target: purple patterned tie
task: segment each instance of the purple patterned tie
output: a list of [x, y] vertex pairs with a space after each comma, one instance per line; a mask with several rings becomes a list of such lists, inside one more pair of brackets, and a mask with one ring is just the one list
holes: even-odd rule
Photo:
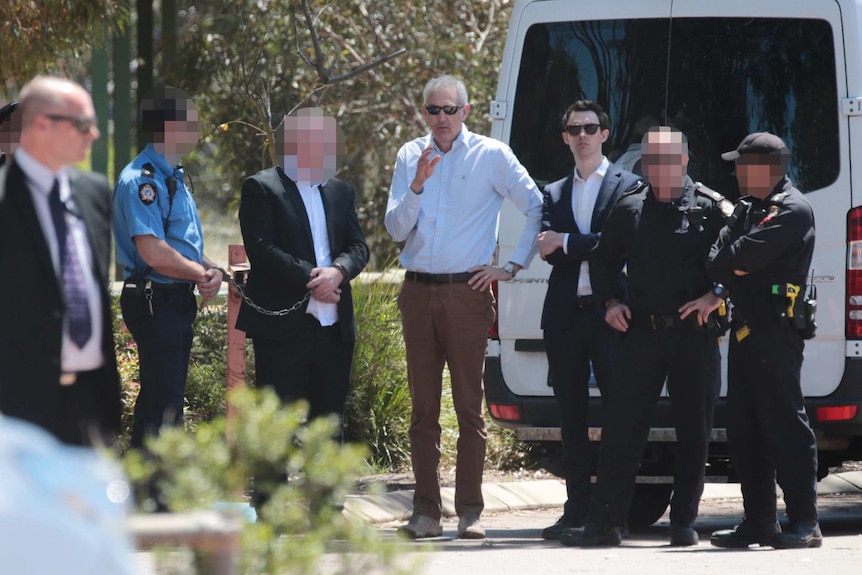
[[59, 189], [59, 182], [55, 180], [49, 195], [49, 205], [58, 243], [61, 262], [61, 273], [70, 338], [79, 348], [83, 348], [92, 335], [91, 318], [84, 276], [79, 260], [73, 237], [69, 232], [65, 216], [66, 208], [60, 198]]

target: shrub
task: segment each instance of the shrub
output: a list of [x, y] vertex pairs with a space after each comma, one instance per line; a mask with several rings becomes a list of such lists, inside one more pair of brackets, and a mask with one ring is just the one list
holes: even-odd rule
[[345, 415], [345, 437], [369, 446], [371, 465], [385, 469], [400, 469], [410, 460], [409, 435], [411, 405], [407, 379], [406, 362], [397, 300], [400, 284], [389, 280], [386, 272], [374, 280], [354, 282], [353, 290], [358, 336], [355, 350], [350, 392]]
[[399, 544], [394, 540], [384, 541], [380, 532], [363, 522], [351, 522], [339, 510], [364, 465], [365, 448], [354, 445], [342, 446], [332, 439], [338, 426], [334, 418], [318, 418], [306, 424], [307, 407], [303, 401], [283, 407], [273, 392], [242, 389], [230, 392], [235, 415], [228, 426], [225, 416], [218, 416], [210, 421], [199, 422], [195, 434], [178, 429], [165, 429], [159, 437], [148, 442], [148, 455], [133, 450], [124, 460], [126, 471], [135, 484], [144, 485], [156, 478], [158, 488], [171, 509], [179, 512], [212, 507], [218, 502], [229, 501], [242, 491], [252, 470], [263, 464], [287, 470], [290, 480], [278, 486], [259, 521], [244, 525], [241, 550], [241, 572], [245, 574], [316, 573], [321, 555], [333, 551], [331, 543], [338, 540], [337, 550], [345, 573], [360, 573], [384, 566], [383, 572], [393, 572], [394, 552]]

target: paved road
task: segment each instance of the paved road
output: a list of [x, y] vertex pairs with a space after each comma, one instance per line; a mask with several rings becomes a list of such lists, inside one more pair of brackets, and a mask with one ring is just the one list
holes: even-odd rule
[[[697, 527], [703, 541], [693, 548], [672, 548], [667, 545], [668, 519], [667, 514], [654, 526], [643, 532], [633, 534], [618, 548], [573, 549], [539, 539], [540, 529], [554, 522], [559, 513], [559, 508], [540, 510], [520, 510], [488, 515], [482, 519], [489, 535], [485, 541], [461, 541], [454, 538], [457, 524], [454, 518], [444, 521], [444, 536], [434, 540], [412, 543], [411, 548], [416, 551], [403, 556], [404, 566], [420, 561], [420, 566], [410, 571], [418, 575], [551, 574], [574, 573], [596, 575], [636, 574], [641, 575], [780, 575], [839, 575], [856, 572], [862, 567], [862, 493], [823, 496], [820, 500], [821, 522], [825, 537], [823, 548], [807, 550], [782, 550], [752, 548], [744, 551], [730, 551], [712, 547], [708, 541], [711, 531], [733, 526], [741, 512], [741, 498], [703, 500], [700, 517]], [[337, 559], [328, 557], [321, 572], [335, 571]], [[380, 529], [393, 533], [399, 522], [381, 524]]]

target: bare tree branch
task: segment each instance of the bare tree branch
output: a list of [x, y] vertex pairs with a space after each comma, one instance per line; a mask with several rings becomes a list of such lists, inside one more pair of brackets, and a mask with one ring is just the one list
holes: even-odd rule
[[376, 67], [394, 59], [405, 53], [407, 49], [401, 48], [394, 52], [382, 57], [375, 61], [364, 65], [350, 72], [331, 79], [328, 84], [332, 85], [352, 78], [366, 71]]

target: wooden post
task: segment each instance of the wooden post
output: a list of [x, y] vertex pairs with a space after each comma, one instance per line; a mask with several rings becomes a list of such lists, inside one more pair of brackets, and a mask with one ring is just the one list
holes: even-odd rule
[[[244, 332], [234, 327], [242, 299], [235, 287], [231, 284], [228, 295], [227, 358], [227, 387], [228, 391], [237, 386], [245, 386], [246, 380], [246, 337]], [[228, 271], [238, 284], [244, 285], [250, 268], [245, 249], [243, 245], [229, 245], [228, 263], [229, 267]], [[229, 401], [227, 407], [227, 416], [229, 422], [232, 415], [232, 407]]]

